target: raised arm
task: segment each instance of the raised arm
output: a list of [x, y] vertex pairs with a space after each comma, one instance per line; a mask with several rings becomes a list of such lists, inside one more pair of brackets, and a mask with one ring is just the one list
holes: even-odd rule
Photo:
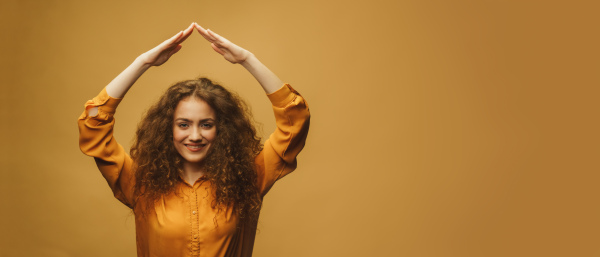
[[235, 64], [240, 64], [250, 72], [262, 86], [273, 106], [277, 128], [266, 141], [262, 150], [255, 160], [257, 166], [258, 186], [262, 195], [266, 194], [277, 180], [296, 170], [296, 158], [304, 146], [308, 133], [310, 118], [310, 114], [307, 103], [301, 95], [289, 85], [285, 84], [250, 52], [236, 45], [219, 35], [196, 24], [196, 28], [204, 38], [210, 42], [213, 49], [224, 57], [228, 61]]
[[117, 143], [113, 136], [113, 129], [115, 121], [114, 116], [117, 107], [121, 99], [138, 78], [151, 66], [158, 66], [164, 63], [181, 48], [180, 44], [193, 32], [193, 25], [184, 30], [147, 52], [141, 55], [102, 90], [99, 95], [86, 102], [85, 109], [78, 119], [80, 148], [83, 153], [94, 158], [99, 169], [111, 188], [116, 198], [131, 208], [133, 201], [133, 189], [134, 183], [132, 169], [133, 161], [120, 144]]
[[109, 83], [106, 87], [108, 95], [115, 98], [122, 98], [143, 73], [152, 66], [159, 66], [165, 63], [171, 56], [179, 51], [182, 47], [181, 43], [187, 39], [191, 34], [194, 27], [194, 22], [189, 27], [184, 30], [179, 32], [174, 36], [136, 58], [134, 62]]
[[[118, 99], [123, 98], [128, 91], [141, 75], [152, 66], [159, 66], [165, 63], [172, 55], [176, 53], [182, 48], [181, 43], [189, 37], [193, 31], [194, 25], [196, 23], [192, 23], [189, 27], [184, 30], [179, 32], [175, 35], [152, 49], [140, 55], [124, 70], [106, 86], [106, 91], [109, 96]], [[94, 116], [97, 114], [97, 108], [94, 107], [89, 110], [89, 115]]]
[[270, 94], [278, 90], [284, 84], [278, 77], [256, 58], [256, 56], [247, 50], [236, 45], [225, 38], [208, 29], [205, 29], [198, 24], [194, 24], [199, 33], [208, 41], [210, 42], [213, 49], [224, 57], [228, 61], [235, 64], [240, 64], [250, 72], [261, 85], [266, 93]]

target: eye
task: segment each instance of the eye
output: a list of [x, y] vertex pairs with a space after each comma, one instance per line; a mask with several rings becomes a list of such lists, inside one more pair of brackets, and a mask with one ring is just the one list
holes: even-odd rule
[[213, 127], [213, 124], [209, 123], [205, 123], [201, 124], [201, 127], [206, 128], [208, 129]]
[[178, 127], [183, 128], [187, 128], [188, 126], [188, 124], [186, 123], [182, 123], [178, 124]]

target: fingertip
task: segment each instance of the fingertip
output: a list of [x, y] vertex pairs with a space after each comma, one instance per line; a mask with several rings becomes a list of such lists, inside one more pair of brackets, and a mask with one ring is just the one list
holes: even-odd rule
[[172, 36], [173, 37], [167, 40], [168, 41], [170, 41], [177, 40], [181, 35], [182, 34], [181, 31], [179, 32]]

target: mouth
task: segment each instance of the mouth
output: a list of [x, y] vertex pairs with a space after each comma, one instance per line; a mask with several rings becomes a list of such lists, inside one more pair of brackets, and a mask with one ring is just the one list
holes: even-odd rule
[[184, 144], [188, 150], [192, 151], [193, 152], [201, 151], [206, 145], [207, 144]]

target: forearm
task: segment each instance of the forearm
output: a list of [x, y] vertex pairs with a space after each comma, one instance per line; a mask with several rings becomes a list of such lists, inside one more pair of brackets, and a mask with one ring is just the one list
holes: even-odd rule
[[255, 54], [250, 54], [247, 59], [240, 64], [247, 70], [248, 70], [261, 85], [266, 93], [270, 94], [278, 90], [284, 83], [279, 79], [277, 75], [270, 70], [253, 55]]
[[131, 64], [116, 77], [106, 86], [106, 90], [109, 96], [116, 98], [120, 98], [124, 97], [127, 92], [131, 87], [137, 80], [151, 65], [141, 60], [141, 56], [136, 58], [132, 64]]

